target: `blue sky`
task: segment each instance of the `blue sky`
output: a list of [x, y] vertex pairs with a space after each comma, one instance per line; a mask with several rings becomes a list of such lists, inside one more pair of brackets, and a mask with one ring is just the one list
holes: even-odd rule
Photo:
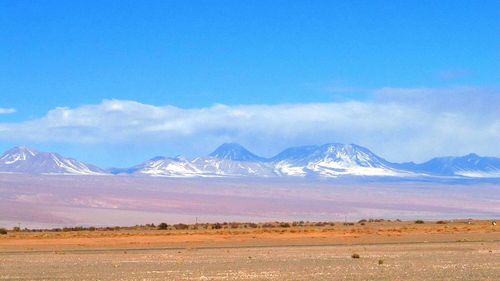
[[[500, 118], [493, 105], [498, 101], [500, 74], [500, 1], [246, 1], [137, 1], [0, 1], [0, 150], [19, 143], [51, 150], [104, 166], [128, 165], [158, 154], [173, 155], [180, 153], [190, 155], [207, 153], [221, 141], [238, 141], [261, 154], [270, 155], [289, 145], [329, 142], [352, 142], [367, 146], [390, 160], [423, 160], [430, 155], [459, 154], [472, 151], [500, 157], [498, 129]], [[165, 128], [167, 123], [191, 122], [182, 132], [157, 129], [157, 138], [147, 134], [116, 134], [117, 124], [106, 124], [111, 118], [101, 111], [111, 104], [126, 105], [117, 120], [128, 120], [141, 128]], [[325, 108], [325, 115], [301, 122], [300, 118], [290, 123], [277, 117], [285, 105], [295, 105], [289, 116], [299, 116], [310, 109], [311, 104], [333, 106]], [[368, 115], [385, 106], [389, 119], [398, 117], [399, 111], [406, 110], [409, 119], [420, 118], [429, 123], [416, 124], [406, 121], [389, 125], [384, 118]], [[59, 106], [84, 119], [103, 117], [88, 123], [59, 114]], [[235, 111], [246, 114], [238, 128], [220, 123], [231, 123]], [[356, 110], [351, 106], [367, 106], [361, 113], [341, 122], [340, 118]], [[268, 106], [269, 119], [247, 117], [264, 113], [257, 106]], [[368, 116], [380, 122], [372, 125], [377, 131], [362, 125]], [[212, 131], [201, 129], [209, 116], [218, 124], [208, 124]], [[162, 111], [159, 118], [149, 118], [149, 109]], [[426, 137], [425, 125], [434, 126], [433, 133]], [[271, 119], [277, 128], [260, 126]], [[171, 108], [184, 112], [172, 119]], [[405, 143], [388, 149], [384, 143]], [[475, 138], [464, 138], [472, 133]]]

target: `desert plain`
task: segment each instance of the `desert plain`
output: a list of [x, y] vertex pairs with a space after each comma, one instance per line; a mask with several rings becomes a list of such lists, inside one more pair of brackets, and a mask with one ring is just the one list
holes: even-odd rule
[[227, 224], [218, 229], [211, 229], [210, 225], [191, 225], [186, 229], [176, 229], [172, 226], [165, 230], [143, 227], [112, 230], [51, 231], [35, 232], [10, 232], [0, 237], [0, 280], [497, 280], [500, 275], [500, 230], [488, 220], [454, 220], [448, 221], [416, 223], [412, 221], [382, 221], [296, 225], [288, 224], [260, 224], [251, 228], [245, 225]]
[[[118, 177], [30, 176], [5, 174], [0, 177], [0, 228], [8, 228], [8, 233], [0, 236], [0, 280], [500, 280], [500, 229], [491, 222], [500, 218], [500, 185], [496, 182], [403, 182], [301, 181], [255, 181], [232, 179], [178, 179]], [[168, 223], [167, 229], [157, 229], [160, 222]], [[175, 227], [182, 222], [185, 227]]]

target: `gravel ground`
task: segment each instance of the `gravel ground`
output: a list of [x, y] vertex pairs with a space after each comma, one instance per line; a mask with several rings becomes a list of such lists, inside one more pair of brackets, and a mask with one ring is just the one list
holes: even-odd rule
[[[328, 246], [242, 247], [199, 249], [103, 250], [60, 251], [12, 253], [0, 253], [0, 280], [499, 280], [500, 272], [500, 242], [453, 242], [451, 243], [431, 243]], [[352, 253], [360, 254], [360, 259], [351, 258]]]

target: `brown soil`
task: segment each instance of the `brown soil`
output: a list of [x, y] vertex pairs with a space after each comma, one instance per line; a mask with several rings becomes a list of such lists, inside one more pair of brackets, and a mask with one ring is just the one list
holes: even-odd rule
[[[253, 229], [190, 230], [186, 231], [174, 230], [163, 231], [138, 229], [132, 230], [108, 231], [47, 232], [40, 233], [12, 232], [0, 237], [0, 280], [320, 280], [496, 280], [500, 273], [500, 229], [486, 221], [474, 221], [471, 225], [461, 221], [446, 224], [402, 222], [383, 222], [349, 226], [302, 227]], [[360, 258], [352, 259], [353, 254], [358, 254]]]
[[416, 224], [412, 222], [377, 222], [347, 226], [337, 222], [336, 226], [269, 228], [243, 229], [195, 230], [150, 230], [138, 229], [111, 231], [36, 232], [11, 232], [7, 235], [0, 236], [0, 251], [21, 251], [94, 249], [143, 248], [197, 248], [218, 247], [306, 245], [338, 245], [430, 242], [483, 241], [495, 241], [500, 239], [500, 227], [492, 226], [489, 221], [473, 221], [470, 225], [464, 221], [457, 221], [444, 224], [438, 224], [430, 222], [423, 224]]

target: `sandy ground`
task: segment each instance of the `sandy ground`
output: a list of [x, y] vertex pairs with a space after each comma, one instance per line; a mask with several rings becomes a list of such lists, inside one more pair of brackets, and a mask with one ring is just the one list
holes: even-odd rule
[[[0, 280], [497, 280], [500, 275], [500, 229], [485, 221], [475, 221], [471, 224], [459, 221], [447, 224], [400, 222], [381, 222], [350, 226], [301, 227], [262, 229], [236, 229], [179, 231], [134, 230], [53, 233], [11, 233], [0, 237]], [[354, 253], [360, 254], [360, 259], [351, 258]]]
[[[449, 243], [397, 244], [338, 246], [298, 246], [270, 247], [191, 249], [184, 250], [166, 249], [157, 249], [130, 251], [113, 251], [51, 252], [23, 254], [1, 254], [0, 280], [497, 280], [500, 275], [500, 246], [498, 242], [453, 242]], [[360, 259], [351, 258], [352, 253], [359, 253]]]

